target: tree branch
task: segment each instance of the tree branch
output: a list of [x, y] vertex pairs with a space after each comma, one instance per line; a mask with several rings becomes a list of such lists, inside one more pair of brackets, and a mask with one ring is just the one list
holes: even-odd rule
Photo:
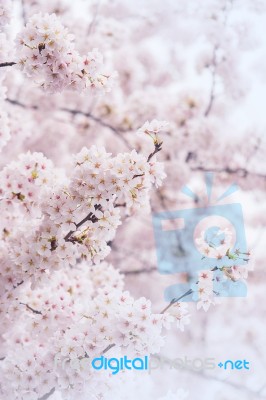
[[[98, 222], [98, 219], [91, 211], [84, 219], [77, 224], [76, 223], [76, 227], [77, 229], [85, 223], [85, 222], [90, 221], [94, 223]], [[71, 241], [71, 239], [70, 239], [73, 233], [75, 233], [75, 231], [70, 231], [64, 238], [65, 241]]]
[[249, 175], [264, 179], [266, 179], [266, 174], [263, 174], [255, 172], [251, 172], [244, 168], [239, 167], [237, 168], [226, 167], [222, 168], [212, 167], [209, 168], [201, 166], [191, 167], [192, 172], [193, 171], [199, 171], [208, 172], [210, 171], [218, 173], [224, 172], [230, 174], [236, 174], [241, 177], [245, 178]]
[[26, 105], [17, 100], [6, 98], [5, 100], [9, 103], [16, 106], [27, 109], [31, 109], [38, 110], [39, 108], [38, 106], [34, 105], [35, 106], [30, 105]]
[[[125, 144], [128, 149], [132, 148], [131, 147], [127, 140], [125, 138], [121, 133], [125, 133], [128, 131], [118, 128], [114, 127], [110, 124], [88, 112], [88, 113], [79, 110], [64, 108], [60, 108], [59, 111], [63, 111], [69, 113], [73, 115], [82, 115], [92, 120], [100, 125], [109, 129]], [[34, 105], [35, 106], [28, 106], [24, 104], [17, 100], [7, 98], [6, 101], [13, 105], [15, 105], [24, 108], [28, 108], [36, 110], [39, 110], [39, 107]]]
[[12, 66], [18, 63], [14, 62], [6, 62], [4, 63], [0, 63], [0, 67], [7, 67]]
[[161, 143], [155, 143], [155, 148], [153, 152], [148, 156], [147, 162], [151, 162], [150, 161], [155, 154], [162, 150], [162, 146], [163, 142], [159, 142]]
[[115, 344], [110, 344], [107, 348], [103, 350], [102, 354], [104, 354], [110, 350], [111, 348], [115, 347]]
[[114, 127], [108, 123], [97, 117], [88, 112], [87, 113], [79, 110], [74, 109], [62, 108], [59, 110], [64, 111], [70, 113], [73, 115], [77, 115], [79, 114], [91, 119], [95, 122], [102, 126], [110, 129], [127, 147], [128, 148], [130, 148], [130, 146], [128, 142], [121, 133], [125, 132], [127, 131], [117, 128]]
[[[147, 162], [151, 162], [150, 161], [155, 154], [162, 150], [162, 146], [163, 142], [157, 143], [159, 142], [156, 142], [154, 143], [155, 147], [154, 151], [148, 156], [147, 161]], [[144, 176], [146, 174], [144, 173], [140, 174], [138, 174], [134, 175], [132, 179], [134, 179], [138, 177]]]
[[55, 392], [55, 388], [54, 387], [49, 391], [51, 392], [49, 392], [37, 400], [46, 400]]
[[148, 273], [148, 274], [153, 272], [157, 270], [156, 266], [151, 268], [144, 268], [136, 270], [131, 270], [125, 271], [121, 270], [121, 273], [125, 275], [136, 275], [144, 273]]
[[178, 298], [176, 300], [175, 298], [171, 300], [171, 301], [160, 313], [160, 314], [164, 314], [172, 305], [176, 303], [183, 298], [193, 293], [192, 289], [189, 289], [188, 291]]
[[39, 311], [34, 309], [27, 304], [21, 302], [18, 304], [24, 305], [31, 311], [36, 314], [42, 315], [43, 314]]
[[16, 286], [14, 284], [13, 287], [15, 290], [16, 288], [24, 283], [24, 281], [19, 282]]

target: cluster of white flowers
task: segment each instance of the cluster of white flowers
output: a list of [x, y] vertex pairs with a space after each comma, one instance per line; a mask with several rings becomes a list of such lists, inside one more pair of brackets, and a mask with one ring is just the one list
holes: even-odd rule
[[202, 256], [203, 267], [205, 258], [214, 260], [216, 264], [212, 269], [204, 270], [200, 272], [198, 281], [193, 283], [191, 286], [194, 301], [197, 301], [197, 309], [203, 308], [206, 312], [210, 306], [220, 303], [222, 297], [226, 297], [232, 295], [233, 291], [241, 290], [241, 283], [247, 278], [249, 270], [252, 270], [252, 265], [248, 264], [250, 252], [242, 252], [238, 249], [234, 249], [235, 246], [232, 229], [226, 228], [222, 229], [217, 227], [206, 232], [201, 230], [200, 236], [196, 238], [195, 243]]
[[49, 272], [77, 264], [77, 260], [86, 260], [88, 264], [97, 263], [105, 258], [110, 250], [109, 242], [113, 240], [117, 228], [121, 223], [121, 209], [126, 209], [128, 213], [132, 212], [149, 204], [149, 193], [153, 183], [158, 184], [163, 179], [165, 175], [161, 164], [153, 160], [148, 161], [145, 157], [135, 151], [113, 157], [103, 149], [93, 146], [89, 149], [83, 148], [81, 152], [74, 157], [73, 169], [68, 179], [53, 167], [52, 162], [39, 153], [28, 153], [20, 156], [17, 162], [12, 162], [3, 169], [0, 174], [0, 209], [3, 217], [0, 224], [4, 234], [3, 238], [8, 250], [8, 257], [5, 254], [5, 260], [9, 257], [9, 268], [0, 270], [1, 277], [9, 282], [9, 286], [17, 286], [20, 282], [29, 279], [34, 284], [49, 277]]
[[[75, 269], [55, 272], [50, 283], [51, 291], [47, 291], [46, 287], [31, 290], [29, 286], [24, 285], [21, 290], [19, 299], [15, 296], [9, 303], [3, 322], [9, 325], [8, 335], [4, 335], [6, 345], [0, 365], [0, 393], [6, 398], [22, 399], [36, 400], [54, 388], [59, 391], [68, 399], [74, 399], [82, 395], [88, 386], [95, 389], [97, 395], [108, 391], [108, 385], [103, 385], [102, 376], [94, 373], [90, 364], [92, 359], [101, 355], [109, 347], [108, 357], [113, 355], [117, 357], [125, 353], [129, 355], [146, 355], [159, 351], [164, 342], [161, 330], [172, 322], [172, 317], [167, 314], [152, 314], [151, 303], [143, 297], [135, 301], [127, 292], [123, 291], [123, 277], [110, 265], [103, 263], [87, 270], [81, 265]], [[109, 379], [113, 378], [110, 371], [102, 371]], [[98, 279], [103, 272], [107, 282]], [[18, 333], [17, 325], [23, 329]]]
[[203, 308], [206, 312], [210, 306], [220, 303], [222, 297], [227, 297], [231, 295], [235, 292], [242, 296], [245, 295], [244, 288], [244, 281], [248, 276], [248, 272], [253, 267], [246, 265], [242, 265], [240, 266], [234, 265], [232, 266], [227, 266], [220, 268], [215, 267], [213, 270], [204, 270], [199, 274], [199, 278], [197, 282], [192, 284], [191, 288], [193, 292], [193, 297], [194, 301], [197, 301], [197, 309]]
[[213, 289], [213, 272], [209, 270], [205, 270], [207, 271], [201, 271], [198, 282], [194, 284], [191, 286], [193, 291], [193, 299], [198, 302], [197, 303], [197, 309], [203, 308], [205, 312], [206, 311], [208, 310], [211, 304], [213, 304], [214, 305], [217, 300], [217, 298], [214, 294]]
[[35, 14], [29, 21], [24, 29], [19, 33], [17, 40], [18, 63], [23, 72], [30, 78], [33, 78], [41, 87], [50, 92], [59, 92], [66, 88], [81, 91], [87, 88], [94, 90], [102, 90], [106, 91], [110, 90], [110, 81], [111, 75], [103, 73], [103, 60], [101, 54], [95, 48], [85, 56], [81, 56], [75, 49], [73, 40], [74, 38], [62, 24], [55, 14], [50, 15]]
[[14, 161], [7, 165], [0, 173], [0, 195], [1, 200], [0, 207], [2, 211], [6, 214], [8, 210], [12, 211], [18, 207], [25, 213], [30, 213], [34, 216], [34, 212], [38, 212], [41, 200], [44, 196], [46, 191], [52, 189], [55, 183], [57, 169], [53, 168], [53, 163], [40, 153], [29, 153], [19, 155], [18, 161]]
[[[147, 160], [143, 155], [139, 154], [134, 150], [130, 153], [122, 153], [113, 158], [102, 148], [97, 148], [93, 145], [90, 150], [83, 148], [81, 152], [75, 158], [76, 165], [72, 179], [73, 183], [71, 188], [74, 195], [82, 199], [83, 202], [91, 198], [94, 198], [94, 204], [101, 203], [108, 209], [114, 205], [126, 203], [126, 209], [130, 212], [148, 205], [148, 193], [153, 183], [160, 185], [165, 176], [162, 163], [153, 161], [147, 162]], [[86, 182], [89, 176], [89, 182]]]

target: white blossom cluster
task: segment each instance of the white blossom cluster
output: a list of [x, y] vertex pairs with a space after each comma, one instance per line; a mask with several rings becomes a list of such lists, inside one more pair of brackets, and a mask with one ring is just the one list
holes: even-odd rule
[[230, 296], [234, 290], [241, 290], [240, 287], [242, 281], [243, 285], [245, 280], [248, 276], [248, 272], [253, 268], [251, 266], [241, 265], [243, 266], [233, 265], [229, 267], [226, 266], [221, 268], [216, 267], [212, 270], [204, 270], [200, 272], [198, 281], [192, 284], [191, 288], [193, 292], [193, 298], [197, 303], [197, 309], [203, 308], [204, 311], [207, 311], [211, 305], [219, 304], [221, 302], [221, 298]]
[[111, 372], [103, 371], [106, 379], [100, 374], [93, 374], [90, 364], [92, 359], [106, 352], [117, 357], [124, 354], [135, 356], [146, 355], [158, 352], [164, 343], [163, 330], [176, 321], [181, 331], [190, 319], [185, 305], [177, 303], [172, 308], [171, 313], [152, 313], [150, 301], [143, 297], [136, 301], [124, 288], [123, 276], [110, 265], [101, 261], [108, 253], [117, 228], [121, 223], [122, 211], [129, 215], [148, 205], [150, 191], [153, 185], [160, 185], [165, 176], [162, 164], [156, 161], [156, 153], [160, 150], [154, 142], [155, 149], [148, 158], [134, 151], [113, 156], [102, 147], [83, 148], [73, 159], [69, 177], [63, 174], [41, 153], [25, 153], [0, 171], [0, 209], [2, 217], [0, 223], [1, 238], [0, 257], [0, 314], [2, 322], [0, 329], [1, 344], [0, 359], [0, 396], [6, 398], [37, 400], [55, 390], [67, 399], [103, 397], [107, 399], [114, 381]]
[[[232, 295], [232, 291], [242, 290], [239, 285], [244, 284], [245, 280], [248, 276], [248, 272], [253, 268], [251, 264], [247, 264], [249, 260], [250, 252], [246, 251], [241, 253], [240, 249], [233, 249], [234, 245], [232, 232], [227, 228], [223, 229], [219, 229], [212, 237], [211, 240], [206, 238], [204, 230], [201, 232], [200, 237], [196, 239], [196, 243], [200, 252], [203, 256], [202, 261], [207, 257], [217, 261], [217, 265], [210, 270], [202, 270], [199, 274], [198, 281], [190, 286], [193, 293], [193, 297], [194, 301], [197, 301], [197, 309], [208, 310], [210, 306], [221, 302], [222, 298]], [[239, 264], [239, 260], [241, 261], [241, 265]]]
[[[87, 270], [81, 265], [77, 268], [54, 273], [51, 283], [51, 291], [47, 292], [46, 287], [32, 290], [26, 285], [21, 289], [19, 300], [15, 297], [9, 301], [8, 309], [3, 321], [8, 327], [8, 334], [3, 335], [5, 342], [5, 351], [0, 355], [3, 359], [0, 364], [0, 393], [5, 398], [36, 400], [55, 388], [67, 399], [83, 398], [87, 387], [91, 388], [87, 397], [107, 393], [114, 382], [110, 371], [102, 371], [108, 379], [108, 386], [100, 373], [94, 374], [90, 364], [92, 359], [100, 355], [109, 348], [108, 357], [124, 354], [139, 356], [158, 352], [163, 344], [162, 329], [169, 326], [173, 319], [169, 314], [152, 314], [151, 303], [143, 297], [135, 301], [127, 292], [123, 291], [123, 277], [110, 265], [103, 263]], [[99, 276], [105, 276], [105, 281], [99, 280]]]
[[95, 48], [85, 56], [81, 56], [75, 48], [73, 35], [69, 34], [55, 14], [35, 14], [29, 20], [26, 27], [21, 30], [16, 39], [18, 55], [18, 63], [21, 69], [28, 77], [33, 79], [45, 90], [49, 92], [60, 92], [66, 88], [79, 91], [89, 88], [94, 91], [101, 90], [107, 91], [110, 90], [110, 74], [103, 73], [103, 60], [102, 55]]
[[84, 148], [74, 158], [72, 172], [68, 179], [53, 167], [52, 162], [39, 153], [28, 153], [20, 156], [18, 161], [12, 162], [3, 169], [0, 174], [0, 208], [2, 215], [1, 226], [7, 251], [1, 256], [2, 264], [9, 266], [0, 270], [0, 275], [8, 290], [29, 278], [32, 283], [47, 279], [51, 271], [76, 265], [77, 260], [86, 260], [88, 264], [97, 263], [105, 258], [110, 250], [109, 242], [113, 240], [117, 228], [121, 223], [121, 210], [126, 209], [129, 214], [142, 207], [146, 207], [149, 203], [149, 193], [153, 183], [159, 184], [165, 175], [161, 164], [153, 159], [149, 161], [142, 155], [134, 151], [113, 157], [102, 148], [93, 146], [89, 149]]

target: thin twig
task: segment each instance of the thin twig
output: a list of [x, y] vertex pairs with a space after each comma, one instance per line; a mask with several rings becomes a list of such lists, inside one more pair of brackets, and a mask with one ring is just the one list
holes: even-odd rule
[[240, 176], [241, 177], [245, 178], [250, 175], [251, 176], [257, 177], [259, 178], [266, 179], [266, 175], [260, 173], [248, 171], [247, 169], [239, 167], [240, 168], [232, 168], [228, 166], [228, 167], [221, 168], [211, 167], [209, 168], [201, 166], [196, 166], [191, 168], [192, 171], [201, 171], [206, 172], [210, 171], [219, 173], [224, 172], [230, 174], [236, 174]]
[[[76, 225], [76, 229], [77, 229], [85, 223], [85, 222], [90, 221], [94, 223], [98, 222], [98, 219], [91, 211], [84, 219], [77, 224]], [[75, 233], [75, 231], [70, 231], [64, 238], [65, 241], [71, 241], [70, 239], [73, 233]]]
[[160, 313], [160, 314], [164, 314], [172, 305], [176, 303], [183, 298], [193, 293], [192, 289], [189, 289], [188, 291], [178, 298], [176, 300], [175, 298], [171, 300], [171, 301]]
[[39, 311], [32, 308], [32, 307], [25, 303], [20, 302], [21, 305], [25, 305], [27, 308], [28, 309], [34, 313], [37, 314], [42, 315], [42, 312]]
[[7, 67], [12, 66], [18, 63], [14, 62], [3, 62], [5, 63], [0, 63], [0, 67]]
[[144, 273], [147, 273], [148, 274], [153, 272], [157, 270], [157, 267], [153, 267], [151, 268], [146, 268], [134, 270], [130, 270], [124, 271], [122, 269], [121, 273], [125, 275], [136, 275]]
[[16, 288], [24, 283], [24, 281], [19, 282], [16, 286], [14, 284], [13, 287], [15, 290]]
[[31, 106], [33, 105], [25, 105], [25, 104], [20, 102], [20, 101], [8, 98], [4, 99], [9, 103], [13, 105], [19, 106], [19, 107], [27, 109], [27, 108], [30, 109], [38, 110], [39, 108], [39, 107], [35, 105]]
[[151, 158], [157, 153], [162, 150], [162, 146], [163, 142], [159, 142], [161, 143], [155, 143], [155, 148], [153, 152], [148, 156], [147, 162], [150, 162]]
[[55, 392], [55, 388], [54, 387], [49, 391], [51, 392], [49, 392], [37, 400], [46, 400]]
[[110, 350], [111, 348], [115, 347], [115, 344], [110, 344], [107, 348], [103, 350], [102, 354], [104, 354]]
[[[65, 108], [60, 108], [59, 111], [61, 111], [69, 113], [73, 115], [82, 115], [92, 120], [102, 126], [107, 128], [113, 132], [124, 144], [129, 150], [131, 147], [130, 145], [123, 135], [123, 133], [127, 133], [127, 130], [122, 130], [121, 128], [117, 128], [99, 118], [88, 112], [84, 112], [80, 110], [71, 109]], [[7, 98], [6, 101], [13, 105], [16, 105], [23, 108], [27, 108], [37, 110], [41, 109], [39, 107], [35, 105], [33, 106], [29, 105], [29, 106], [24, 104], [17, 100]]]

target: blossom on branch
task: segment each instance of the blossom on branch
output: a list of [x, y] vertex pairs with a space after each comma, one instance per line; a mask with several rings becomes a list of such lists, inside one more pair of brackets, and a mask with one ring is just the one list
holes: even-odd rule
[[73, 168], [69, 178], [62, 176], [49, 160], [39, 153], [28, 153], [20, 156], [18, 161], [12, 162], [3, 169], [0, 174], [0, 209], [3, 216], [1, 224], [4, 231], [9, 232], [4, 238], [7, 246], [12, 268], [0, 272], [4, 279], [7, 272], [9, 283], [9, 289], [29, 279], [34, 284], [48, 277], [50, 272], [75, 265], [78, 259], [86, 260], [88, 265], [99, 262], [107, 256], [110, 250], [109, 242], [113, 240], [117, 229], [121, 222], [121, 209], [118, 205], [123, 204], [128, 214], [149, 205], [149, 194], [153, 184], [159, 184], [165, 176], [163, 172], [162, 165], [154, 161], [150, 162], [142, 155], [134, 151], [113, 157], [101, 147], [92, 146], [89, 150], [84, 147], [73, 159]]
[[62, 24], [55, 14], [47, 14], [43, 15], [39, 13], [32, 16], [26, 26], [17, 36], [18, 64], [21, 69], [29, 78], [33, 78], [43, 89], [49, 92], [60, 92], [65, 89], [69, 89], [81, 91], [88, 88], [94, 91], [96, 90], [107, 91], [111, 89], [109, 85], [111, 75], [103, 72], [103, 62], [101, 54], [95, 48], [85, 56], [81, 56], [74, 47], [74, 38]]

